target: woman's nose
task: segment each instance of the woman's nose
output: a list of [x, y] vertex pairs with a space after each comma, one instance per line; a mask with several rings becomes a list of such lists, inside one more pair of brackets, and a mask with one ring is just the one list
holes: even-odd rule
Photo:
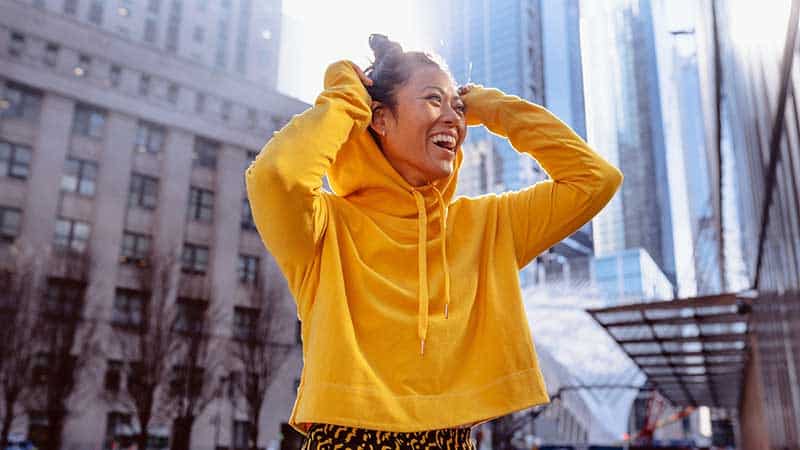
[[442, 108], [442, 119], [448, 123], [457, 124], [461, 118], [457, 111], [449, 103], [444, 105]]

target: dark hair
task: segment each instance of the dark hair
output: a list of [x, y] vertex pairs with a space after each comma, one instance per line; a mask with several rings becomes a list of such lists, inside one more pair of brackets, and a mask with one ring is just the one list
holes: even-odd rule
[[389, 40], [387, 36], [379, 34], [371, 34], [369, 38], [369, 44], [374, 54], [375, 58], [371, 65], [365, 70], [365, 74], [373, 81], [373, 85], [366, 88], [372, 100], [380, 102], [392, 111], [396, 113], [396, 90], [408, 80], [413, 72], [421, 65], [434, 66], [448, 73], [448, 69], [441, 58], [432, 54], [416, 51], [404, 52], [399, 43]]

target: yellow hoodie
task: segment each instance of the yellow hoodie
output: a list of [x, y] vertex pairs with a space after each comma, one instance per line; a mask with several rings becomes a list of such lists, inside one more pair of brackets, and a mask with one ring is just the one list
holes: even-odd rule
[[[289, 423], [304, 433], [310, 423], [326, 423], [397, 432], [411, 432], [470, 425], [549, 401], [537, 360], [521, 296], [518, 271], [540, 253], [583, 226], [609, 201], [623, 180], [620, 172], [591, 150], [579, 136], [544, 108], [493, 89], [477, 87], [464, 96], [468, 125], [483, 124], [494, 133], [509, 138], [515, 149], [536, 158], [552, 179], [519, 191], [478, 197], [453, 199], [462, 152], [458, 149], [453, 175], [423, 188], [413, 188], [389, 164], [366, 130], [371, 117], [369, 96], [352, 67], [345, 61], [332, 64], [325, 73], [325, 88], [312, 108], [297, 116], [273, 136], [246, 172], [247, 189], [258, 231], [283, 272], [297, 304], [302, 330], [304, 365], [299, 390]], [[334, 193], [322, 190], [322, 177], [327, 174]]]

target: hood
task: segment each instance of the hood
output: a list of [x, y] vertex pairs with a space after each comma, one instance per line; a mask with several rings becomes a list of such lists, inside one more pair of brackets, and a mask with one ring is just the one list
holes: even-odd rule
[[[463, 159], [462, 146], [457, 147], [453, 173], [447, 178], [438, 180], [426, 186], [413, 187], [392, 167], [367, 130], [357, 125], [352, 130], [348, 139], [337, 154], [336, 158], [328, 172], [328, 178], [334, 193], [361, 207], [397, 217], [417, 219], [419, 284], [418, 289], [418, 336], [420, 340], [420, 354], [424, 355], [429, 318], [429, 296], [427, 270], [428, 225], [430, 221], [439, 221], [439, 250], [442, 255], [444, 282], [444, 314], [447, 319], [450, 302], [450, 278], [446, 252], [446, 232], [447, 210], [455, 193], [458, 174]], [[437, 238], [433, 235], [430, 240]]]
[[[338, 153], [327, 175], [332, 189], [337, 195], [344, 197], [360, 206], [398, 217], [413, 217], [419, 214], [413, 192], [418, 191], [425, 197], [428, 208], [436, 207], [436, 196], [430, 185], [415, 188], [406, 181], [390, 164], [367, 130], [357, 126], [352, 130], [348, 139]], [[455, 195], [458, 173], [464, 156], [460, 145], [456, 152], [453, 171], [448, 178], [435, 181], [431, 185], [439, 190], [447, 206]]]

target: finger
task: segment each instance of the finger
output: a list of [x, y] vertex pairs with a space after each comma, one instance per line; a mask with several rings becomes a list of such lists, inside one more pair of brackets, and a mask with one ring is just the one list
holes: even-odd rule
[[351, 63], [351, 65], [358, 75], [361, 82], [367, 86], [371, 86], [373, 83], [373, 81], [367, 77], [363, 70], [357, 65], [355, 63]]

